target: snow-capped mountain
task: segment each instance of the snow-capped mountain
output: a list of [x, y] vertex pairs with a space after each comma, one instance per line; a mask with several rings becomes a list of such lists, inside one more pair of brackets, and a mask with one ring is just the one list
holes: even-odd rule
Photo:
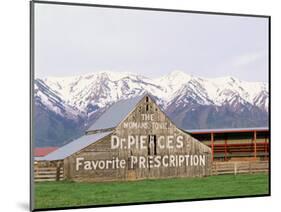
[[[153, 79], [131, 73], [118, 73], [105, 71], [92, 74], [70, 77], [51, 77], [43, 79], [38, 79], [34, 82], [42, 82], [49, 88], [49, 92], [55, 93], [55, 95], [68, 105], [76, 110], [87, 114], [92, 112], [93, 108], [102, 108], [121, 99], [127, 99], [139, 95], [144, 92], [148, 92], [161, 99], [164, 107], [174, 102], [174, 98], [185, 97], [189, 97], [193, 99], [198, 103], [204, 105], [215, 105], [220, 106], [228, 103], [232, 105], [234, 100], [246, 102], [257, 106], [267, 110], [268, 94], [268, 84], [260, 82], [246, 82], [233, 77], [214, 78], [210, 79], [192, 76], [179, 71], [175, 71], [161, 78]], [[50, 106], [55, 110], [58, 108]]]
[[42, 80], [38, 79], [39, 80], [35, 80], [34, 89], [35, 99], [35, 103], [37, 104], [41, 104], [43, 108], [44, 107], [47, 108], [57, 114], [66, 117], [70, 119], [76, 119], [79, 114], [79, 111], [74, 110], [71, 106], [66, 103], [64, 99], [62, 99], [58, 93], [54, 90], [50, 88], [47, 84], [45, 84]]
[[[268, 100], [269, 96], [268, 91], [268, 84], [261, 82], [249, 82], [240, 80], [234, 77], [206, 78], [189, 75], [180, 71], [174, 71], [167, 75], [157, 78], [150, 78], [133, 73], [125, 72], [119, 72], [102, 71], [84, 75], [67, 77], [50, 77], [35, 80], [35, 105], [46, 111], [51, 112], [60, 117], [77, 121], [83, 120], [85, 128], [95, 120], [107, 107], [120, 100], [129, 98], [140, 95], [145, 92], [147, 92], [154, 96], [159, 105], [165, 110], [168, 115], [174, 114], [170, 117], [178, 117], [179, 113], [181, 118], [176, 118], [175, 122], [185, 128], [191, 128], [195, 127], [200, 128], [204, 127], [199, 123], [194, 126], [185, 122], [184, 117], [193, 111], [213, 108], [214, 111], [227, 110], [237, 114], [247, 111], [247, 113], [261, 113], [266, 114], [266, 118], [262, 117], [259, 121], [258, 125], [267, 125]], [[247, 125], [253, 126], [254, 121]], [[211, 127], [210, 122], [206, 127]], [[231, 126], [233, 128], [233, 121]]]

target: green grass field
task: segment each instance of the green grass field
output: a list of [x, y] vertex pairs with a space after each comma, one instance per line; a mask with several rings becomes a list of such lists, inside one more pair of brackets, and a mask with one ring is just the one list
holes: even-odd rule
[[181, 178], [154, 180], [148, 180], [128, 182], [87, 183], [63, 182], [44, 182], [35, 184], [35, 208], [45, 208], [78, 206], [108, 204], [131, 203], [142, 202], [193, 199], [200, 198], [247, 196], [247, 195], [268, 194], [268, 174], [252, 174], [250, 175], [229, 175], [213, 176], [202, 178]]

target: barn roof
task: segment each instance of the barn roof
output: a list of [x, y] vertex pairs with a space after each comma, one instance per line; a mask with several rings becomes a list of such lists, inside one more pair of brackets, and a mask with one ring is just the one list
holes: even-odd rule
[[201, 134], [218, 133], [236, 133], [249, 132], [253, 132], [255, 131], [260, 132], [264, 132], [269, 131], [269, 128], [267, 127], [257, 127], [253, 128], [226, 128], [218, 129], [220, 128], [214, 129], [197, 129], [183, 130], [192, 134]]
[[114, 128], [123, 120], [124, 120], [127, 115], [128, 114], [132, 111], [139, 102], [146, 94], [139, 96], [125, 100], [121, 100], [117, 102], [107, 109], [100, 117], [87, 131], [87, 132], [91, 131]]
[[36, 160], [47, 161], [60, 160], [64, 159], [69, 156], [79, 151], [93, 143], [94, 143], [103, 138], [113, 132], [111, 130], [110, 132], [98, 133], [97, 134], [85, 135], [65, 145], [58, 149], [43, 157], [38, 158], [37, 156], [35, 159]]

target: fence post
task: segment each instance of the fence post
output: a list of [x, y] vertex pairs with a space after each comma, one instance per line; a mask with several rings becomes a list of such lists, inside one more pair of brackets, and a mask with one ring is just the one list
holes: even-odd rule
[[211, 132], [211, 143], [212, 157], [212, 161], [214, 161], [214, 134], [215, 133]]
[[252, 164], [249, 160], [249, 173], [252, 174]]
[[237, 173], [237, 164], [238, 163], [234, 162], [234, 175], [238, 174]]
[[258, 132], [254, 131], [254, 157], [256, 161], [257, 157], [257, 140], [256, 142], [257, 138], [257, 133]]
[[60, 164], [57, 164], [56, 169], [56, 181], [59, 181], [60, 179], [60, 168], [61, 168]]
[[216, 161], [215, 164], [216, 175], [218, 175], [218, 169], [217, 165], [218, 165]]

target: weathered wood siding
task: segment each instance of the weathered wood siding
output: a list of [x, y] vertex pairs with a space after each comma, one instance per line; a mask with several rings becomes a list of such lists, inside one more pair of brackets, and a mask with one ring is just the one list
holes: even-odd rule
[[[211, 175], [212, 162], [211, 159], [211, 149], [207, 146], [201, 143], [188, 134], [178, 129], [160, 109], [150, 97], [144, 97], [132, 112], [128, 114], [125, 120], [118, 125], [113, 133], [104, 138], [69, 157], [64, 160], [64, 172], [67, 179], [78, 181], [107, 181], [136, 180], [150, 178], [162, 178], [206, 176]], [[129, 167], [131, 156], [152, 156], [191, 155], [204, 155], [205, 159], [205, 165], [195, 166], [166, 167], [162, 166], [158, 167], [153, 167], [141, 168], [137, 166]], [[135, 147], [130, 149], [121, 148], [115, 149], [111, 149], [111, 136], [114, 135], [126, 139], [130, 136], [156, 136], [156, 140], [162, 136], [165, 138], [168, 136], [174, 136], [172, 137], [183, 136], [183, 147], [179, 148], [159, 148], [158, 143], [155, 147], [147, 143], [147, 149], [140, 149]], [[126, 167], [117, 169], [87, 170], [76, 170], [75, 163], [76, 158], [82, 158], [86, 160], [104, 160], [119, 157], [117, 158], [126, 160]], [[147, 127], [128, 128], [128, 123], [138, 123], [138, 126], [145, 126]], [[149, 120], [145, 120], [143, 114], [153, 114], [153, 121]], [[167, 139], [162, 139], [161, 144], [167, 146]], [[173, 138], [172, 145], [176, 147], [176, 139]], [[163, 127], [154, 127], [157, 125]]]

